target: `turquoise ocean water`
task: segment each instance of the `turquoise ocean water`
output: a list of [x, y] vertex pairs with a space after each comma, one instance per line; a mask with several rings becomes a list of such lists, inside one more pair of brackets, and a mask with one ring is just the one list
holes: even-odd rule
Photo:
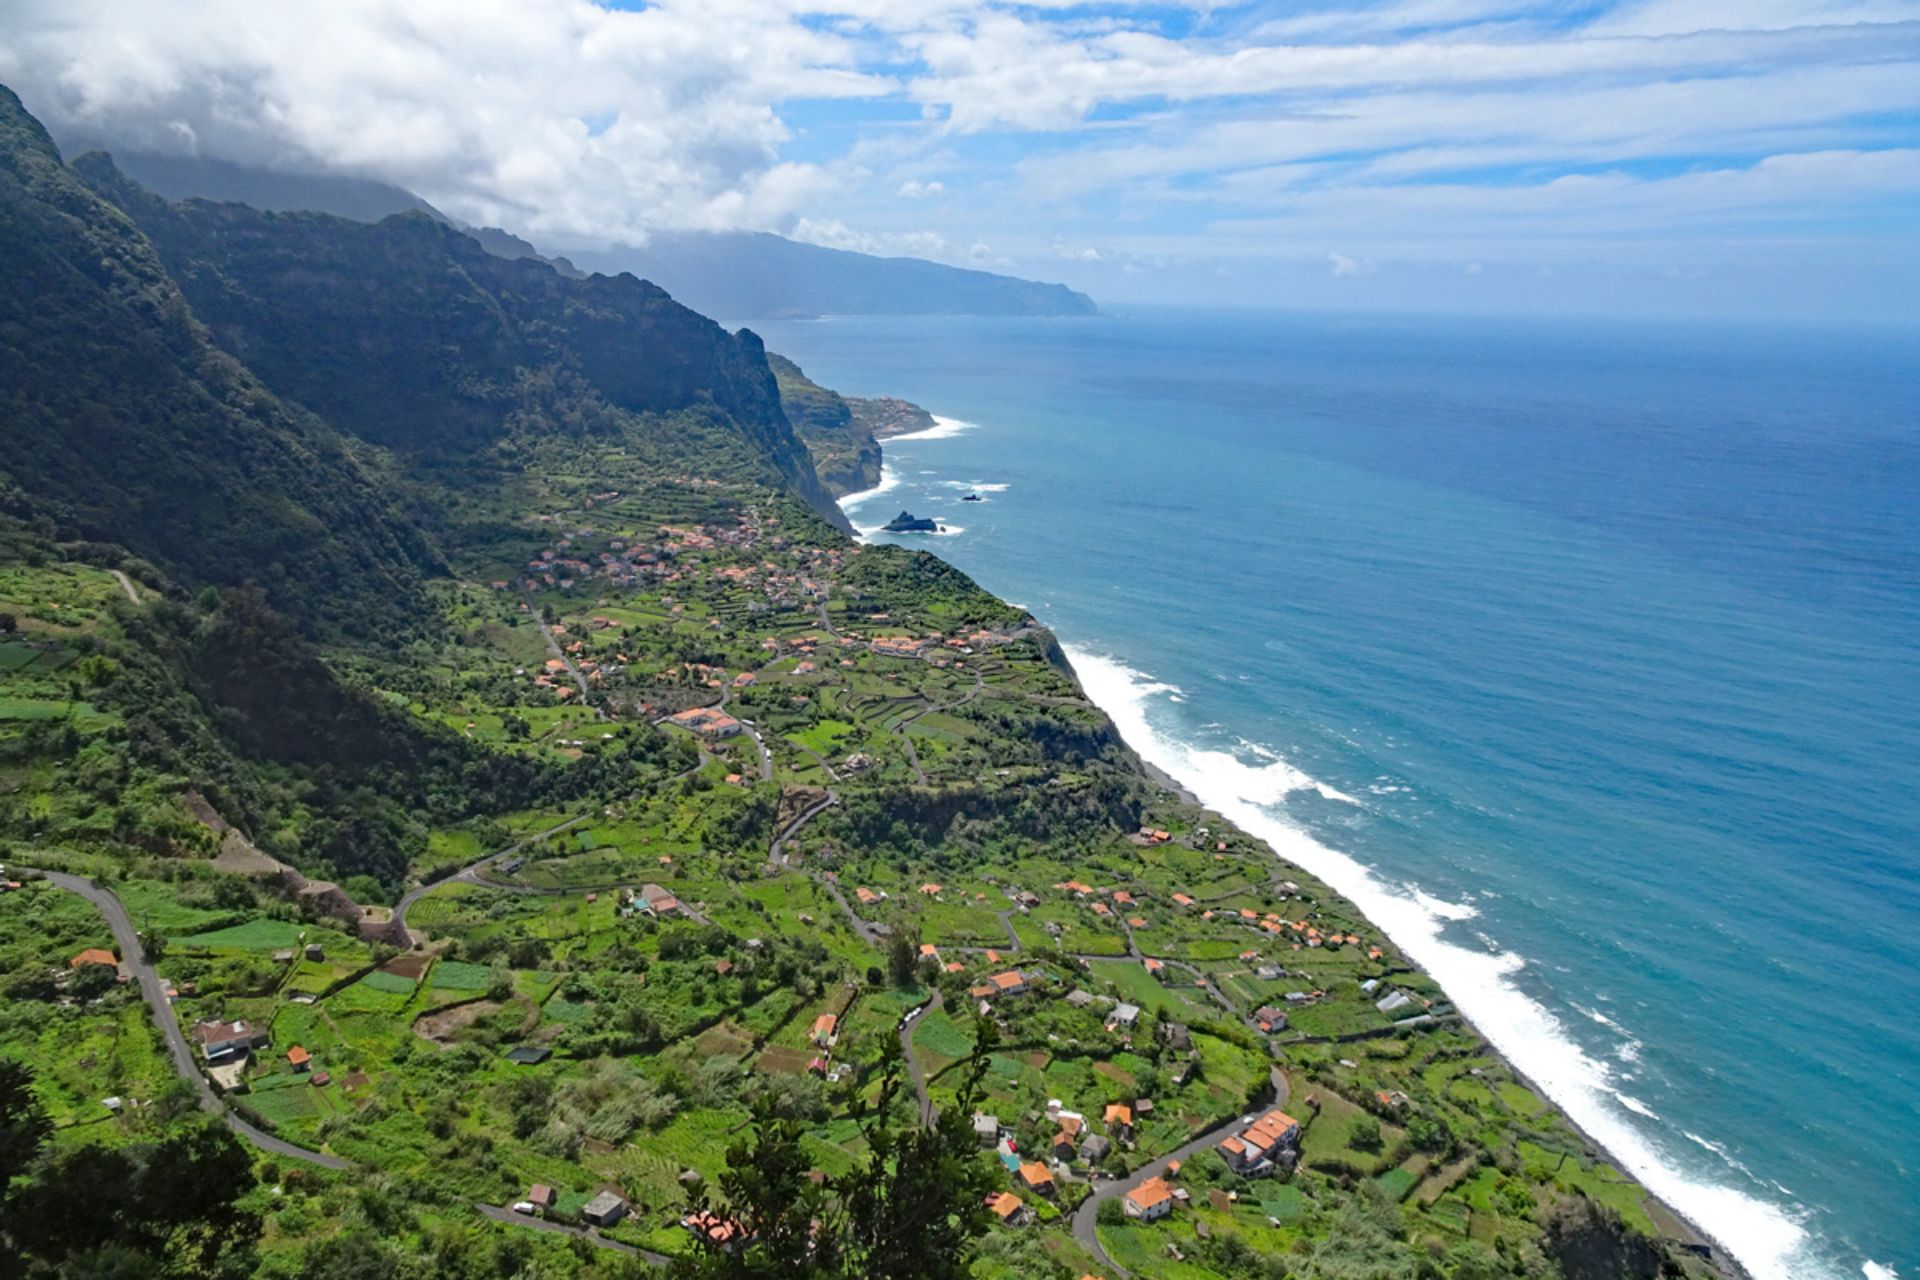
[[904, 507], [950, 526], [925, 544], [1056, 628], [1091, 691], [1136, 746], [1202, 796], [1350, 894], [1445, 983], [1477, 1024], [1624, 1163], [1767, 1280], [1920, 1274], [1920, 355], [1913, 332], [1606, 326], [1145, 310], [1085, 321], [833, 319], [765, 326], [767, 342], [843, 392], [905, 395], [942, 416], [941, 429], [888, 443], [884, 488], [845, 505], [869, 531]]

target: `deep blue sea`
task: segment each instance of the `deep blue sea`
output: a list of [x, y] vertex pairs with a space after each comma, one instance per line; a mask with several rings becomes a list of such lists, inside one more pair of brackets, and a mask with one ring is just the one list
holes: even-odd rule
[[1441, 979], [1484, 1032], [1641, 1178], [1727, 1246], [1762, 1280], [1920, 1274], [1920, 334], [1893, 332], [1143, 310], [1088, 320], [829, 320], [764, 326], [768, 344], [842, 392], [904, 395], [942, 416], [941, 429], [888, 443], [884, 490], [848, 502], [855, 524], [871, 530], [904, 507], [949, 523], [946, 536], [915, 538], [1050, 624], [1132, 743], [1199, 794], [1347, 892]]

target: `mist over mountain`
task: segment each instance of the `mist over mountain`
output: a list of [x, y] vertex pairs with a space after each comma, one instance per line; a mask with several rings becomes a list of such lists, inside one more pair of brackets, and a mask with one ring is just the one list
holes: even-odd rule
[[660, 233], [644, 247], [625, 246], [603, 251], [567, 250], [569, 259], [585, 269], [607, 272], [629, 271], [652, 280], [703, 312], [740, 319], [841, 314], [1084, 316], [1098, 311], [1091, 299], [1062, 285], [1042, 283], [909, 258], [887, 258], [798, 242], [767, 233], [682, 233]]
[[194, 585], [263, 582], [277, 605], [308, 618], [359, 629], [407, 611], [421, 574], [437, 561], [417, 529], [398, 512], [390, 486], [366, 469], [337, 431], [313, 414], [280, 398], [213, 341], [144, 235], [62, 163], [51, 139], [11, 92], [0, 88], [0, 331], [0, 418], [0, 479], [9, 513], [34, 519], [55, 536], [117, 543]]
[[122, 172], [168, 200], [203, 199], [239, 203], [270, 212], [316, 211], [363, 222], [376, 222], [395, 213], [417, 212], [466, 231], [494, 255], [545, 261], [563, 275], [628, 272], [655, 283], [693, 310], [733, 321], [836, 314], [1085, 316], [1098, 311], [1092, 299], [1067, 287], [911, 258], [890, 258], [809, 244], [762, 232], [678, 232], [657, 234], [647, 245], [565, 249], [562, 257], [500, 228], [476, 228], [456, 223], [426, 201], [396, 185], [345, 175], [293, 174], [200, 157], [114, 152]]

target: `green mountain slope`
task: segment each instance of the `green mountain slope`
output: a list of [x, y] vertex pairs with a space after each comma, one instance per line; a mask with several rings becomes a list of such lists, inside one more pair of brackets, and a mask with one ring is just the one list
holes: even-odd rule
[[123, 208], [146, 232], [215, 339], [279, 393], [312, 409], [343, 432], [397, 451], [438, 461], [475, 462], [503, 441], [568, 436], [616, 439], [665, 466], [785, 487], [837, 522], [840, 515], [784, 416], [762, 344], [751, 332], [730, 333], [629, 275], [570, 280], [539, 261], [501, 259], [458, 231], [417, 211], [368, 224], [323, 214], [262, 212], [242, 205], [163, 201], [129, 180], [98, 153], [75, 162], [95, 190]]
[[879, 441], [888, 436], [933, 427], [934, 417], [921, 407], [894, 397], [868, 398], [848, 397], [813, 382], [798, 365], [784, 356], [769, 354], [785, 413], [809, 451], [822, 482], [837, 496], [874, 488], [881, 480], [882, 450]]
[[10, 91], [0, 89], [0, 430], [0, 463], [12, 512], [44, 519], [59, 536], [120, 543], [191, 585], [258, 582], [279, 607], [361, 633], [404, 616], [422, 570], [436, 563], [432, 551], [335, 433], [311, 415], [284, 403], [212, 342], [140, 230], [65, 169], [51, 140]]

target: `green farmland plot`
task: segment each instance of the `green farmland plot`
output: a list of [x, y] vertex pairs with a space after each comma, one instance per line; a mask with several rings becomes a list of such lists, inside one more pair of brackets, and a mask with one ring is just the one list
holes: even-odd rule
[[174, 939], [175, 943], [182, 947], [211, 950], [270, 951], [296, 948], [312, 928], [285, 921], [261, 918], [226, 928]]

